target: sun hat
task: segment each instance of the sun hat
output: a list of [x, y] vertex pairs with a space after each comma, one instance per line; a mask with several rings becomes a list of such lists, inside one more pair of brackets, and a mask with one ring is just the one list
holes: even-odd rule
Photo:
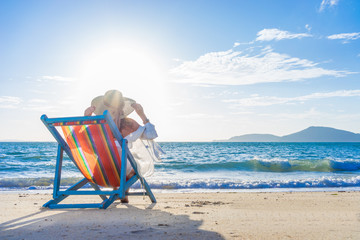
[[[102, 96], [95, 97], [91, 102], [91, 106], [95, 106], [95, 111], [93, 112], [97, 115], [102, 115], [105, 110], [109, 110], [109, 111], [111, 115], [111, 110], [116, 109], [123, 109], [123, 113], [120, 117], [120, 118], [124, 118], [132, 112], [134, 111], [133, 107], [131, 105], [137, 102], [134, 100], [129, 98], [123, 97], [122, 93], [120, 91], [116, 90], [109, 90]], [[114, 117], [116, 116], [111, 116]]]

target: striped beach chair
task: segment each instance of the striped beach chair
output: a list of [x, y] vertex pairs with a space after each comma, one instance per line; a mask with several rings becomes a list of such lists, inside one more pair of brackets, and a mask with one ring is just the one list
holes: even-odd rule
[[[151, 201], [155, 204], [156, 200], [148, 184], [144, 178], [139, 175], [135, 160], [128, 148], [127, 142], [121, 135], [109, 113], [105, 110], [104, 115], [86, 117], [49, 118], [45, 115], [40, 116], [42, 121], [59, 144], [58, 145], [53, 193], [53, 199], [44, 204], [43, 207], [54, 208], [96, 208], [105, 209], [113, 203], [118, 198], [123, 199], [127, 195], [141, 195], [145, 194], [150, 197]], [[65, 152], [82, 174], [84, 178], [72, 186], [65, 190], [60, 190], [63, 159], [63, 152]], [[99, 203], [58, 204], [70, 195], [99, 195], [103, 201]], [[145, 190], [145, 193], [129, 193], [125, 191], [139, 180]], [[127, 158], [135, 171], [135, 175], [129, 179], [126, 179]], [[90, 184], [93, 190], [79, 190], [87, 184]], [[118, 149], [115, 142], [117, 140], [121, 147], [121, 153]]]

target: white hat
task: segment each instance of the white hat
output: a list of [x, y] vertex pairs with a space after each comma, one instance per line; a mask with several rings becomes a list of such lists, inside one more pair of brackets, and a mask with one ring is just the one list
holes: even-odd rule
[[105, 110], [109, 110], [110, 114], [112, 114], [110, 110], [117, 109], [122, 109], [123, 113], [120, 117], [120, 118], [124, 118], [128, 115], [133, 111], [134, 111], [133, 107], [131, 105], [137, 101], [134, 100], [129, 98], [123, 97], [122, 93], [120, 91], [116, 90], [109, 90], [102, 96], [95, 97], [91, 102], [91, 106], [95, 106], [95, 111], [93, 112], [97, 115], [102, 115]]

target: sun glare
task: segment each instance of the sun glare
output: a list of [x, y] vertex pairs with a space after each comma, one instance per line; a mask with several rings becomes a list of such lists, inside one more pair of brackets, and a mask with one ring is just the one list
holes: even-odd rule
[[130, 97], [144, 105], [148, 111], [157, 111], [153, 107], [166, 100], [166, 85], [164, 76], [166, 71], [161, 65], [159, 56], [152, 51], [143, 47], [128, 43], [124, 44], [108, 44], [92, 49], [84, 58], [81, 62], [78, 71], [78, 93], [82, 94], [79, 96], [86, 105], [93, 97], [104, 94], [108, 89], [119, 89], [126, 97]]
[[108, 45], [93, 50], [86, 58], [82, 65], [81, 74], [86, 82], [95, 83], [97, 91], [98, 89], [98, 83], [100, 82], [104, 85], [104, 89], [109, 87], [105, 85], [111, 85], [118, 88], [120, 84], [125, 89], [130, 89], [134, 87], [138, 87], [144, 84], [155, 83], [158, 81], [161, 74], [160, 67], [157, 63], [156, 57], [154, 53], [147, 52], [144, 48], [128, 45], [121, 45], [123, 46], [115, 45]]

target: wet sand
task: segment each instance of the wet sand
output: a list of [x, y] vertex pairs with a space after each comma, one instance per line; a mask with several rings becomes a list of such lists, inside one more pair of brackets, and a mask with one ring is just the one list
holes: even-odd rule
[[[234, 193], [155, 193], [158, 203], [151, 204], [150, 199], [139, 196], [130, 197], [130, 204], [122, 204], [118, 201], [106, 210], [96, 209], [67, 209], [55, 210], [45, 209], [40, 206], [52, 198], [51, 194], [4, 193], [0, 194], [1, 209], [0, 214], [0, 239], [169, 239], [360, 239], [360, 192], [318, 192]], [[84, 197], [68, 197], [67, 202], [83, 201]], [[100, 202], [100, 197], [87, 197], [88, 202]]]

